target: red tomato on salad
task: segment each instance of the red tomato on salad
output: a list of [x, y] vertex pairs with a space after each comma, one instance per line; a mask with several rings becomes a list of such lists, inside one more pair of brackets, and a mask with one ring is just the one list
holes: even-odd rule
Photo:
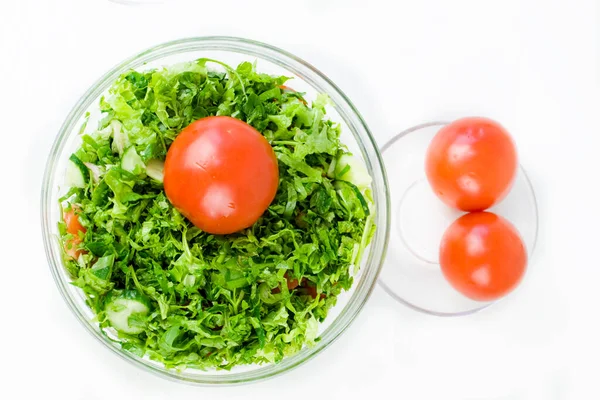
[[73, 259], [77, 259], [79, 255], [85, 253], [85, 251], [77, 247], [82, 241], [79, 235], [80, 232], [85, 234], [86, 230], [85, 227], [82, 226], [76, 213], [76, 209], [71, 209], [70, 211], [66, 211], [63, 216], [63, 219], [66, 225], [66, 229], [69, 234], [73, 235], [73, 238], [69, 240], [66, 244], [65, 249], [66, 254]]
[[487, 118], [471, 117], [457, 120], [441, 128], [430, 144], [426, 156], [426, 173], [428, 180], [436, 195], [449, 206], [466, 211], [482, 211], [501, 201], [509, 192], [516, 176], [518, 164], [515, 145], [509, 133], [498, 123]]
[[527, 254], [525, 246], [516, 228], [507, 220], [495, 214], [488, 212], [476, 212], [466, 214], [455, 221], [446, 231], [442, 239], [440, 250], [440, 263], [443, 274], [452, 286], [466, 296], [472, 299], [482, 301], [489, 301], [502, 297], [514, 289], [521, 280], [525, 272], [527, 263]]
[[277, 160], [271, 145], [256, 129], [244, 122], [231, 117], [217, 116], [201, 119], [191, 124], [180, 133], [169, 148], [164, 165], [164, 188], [167, 196], [174, 206], [196, 226], [206, 232], [213, 234], [230, 234], [249, 227], [257, 221], [273, 200], [277, 190], [279, 177]]

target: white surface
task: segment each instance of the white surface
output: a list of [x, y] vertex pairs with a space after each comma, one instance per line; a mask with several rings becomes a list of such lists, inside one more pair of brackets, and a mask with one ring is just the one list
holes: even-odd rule
[[[299, 0], [291, 1], [195, 1], [167, 6], [129, 7], [103, 0], [1, 1], [0, 6], [0, 125], [4, 142], [0, 167], [4, 187], [0, 201], [3, 212], [2, 254], [1, 329], [3, 375], [0, 399], [57, 398], [65, 400], [195, 398], [243, 399], [372, 398], [437, 399], [600, 399], [600, 389], [595, 384], [600, 356], [600, 289], [598, 178], [599, 167], [599, 4], [593, 1], [441, 0], [403, 1]], [[524, 167], [529, 171], [539, 199], [541, 226], [539, 246], [527, 278], [519, 290], [502, 303], [473, 317], [442, 319], [416, 313], [393, 302], [380, 288], [376, 290], [360, 317], [334, 345], [316, 359], [281, 377], [254, 385], [229, 388], [203, 388], [180, 385], [154, 377], [116, 358], [85, 332], [63, 302], [53, 282], [43, 253], [38, 212], [42, 171], [52, 140], [72, 104], [97, 77], [122, 59], [159, 42], [186, 36], [219, 34], [238, 35], [265, 41], [286, 49], [313, 63], [335, 81], [361, 110], [381, 144], [393, 133], [422, 122], [479, 113], [500, 120], [516, 137]]]

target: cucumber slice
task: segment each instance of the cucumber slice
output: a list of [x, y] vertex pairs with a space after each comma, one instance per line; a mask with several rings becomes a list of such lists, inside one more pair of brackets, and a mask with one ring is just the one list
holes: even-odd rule
[[66, 177], [65, 182], [68, 186], [81, 188], [85, 188], [89, 176], [89, 172], [87, 168], [81, 161], [78, 157], [73, 154], [68, 159], [66, 170]]
[[335, 178], [336, 167], [337, 165], [338, 160], [337, 159], [333, 159], [329, 166], [329, 167], [327, 171], [327, 176], [332, 179]]
[[164, 162], [156, 159], [152, 159], [147, 162], [146, 168], [146, 174], [157, 181], [162, 183], [164, 176]]
[[371, 185], [372, 179], [367, 170], [364, 164], [360, 159], [348, 154], [343, 154], [337, 161], [335, 168], [335, 179], [340, 180], [347, 181], [352, 183], [362, 190], [366, 189]]
[[143, 332], [144, 328], [139, 325], [130, 323], [130, 317], [142, 317], [146, 315], [150, 312], [150, 302], [146, 297], [136, 290], [126, 290], [124, 291], [114, 291], [108, 296], [108, 300], [105, 306], [105, 312], [110, 325], [118, 331], [126, 334], [135, 335]]
[[146, 167], [140, 156], [138, 154], [134, 146], [131, 146], [124, 151], [123, 157], [121, 161], [121, 168], [136, 175], [142, 174], [145, 171]]

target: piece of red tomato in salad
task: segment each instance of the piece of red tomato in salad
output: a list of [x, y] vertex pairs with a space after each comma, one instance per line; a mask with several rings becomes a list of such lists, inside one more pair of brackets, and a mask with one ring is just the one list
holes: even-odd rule
[[81, 235], [86, 233], [86, 229], [80, 222], [76, 208], [71, 208], [71, 209], [63, 213], [63, 219], [65, 223], [67, 233], [71, 234], [73, 237], [65, 243], [65, 252], [70, 258], [77, 259], [80, 255], [85, 253], [85, 250], [81, 249], [79, 245], [82, 243]]

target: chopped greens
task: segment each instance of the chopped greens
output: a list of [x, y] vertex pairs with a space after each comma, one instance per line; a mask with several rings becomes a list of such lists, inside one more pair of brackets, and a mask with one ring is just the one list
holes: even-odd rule
[[[327, 97], [319, 96], [309, 107], [302, 96], [282, 85], [289, 79], [260, 73], [247, 61], [233, 69], [213, 60], [204, 59], [146, 72], [129, 71], [120, 77], [99, 104], [103, 116], [96, 131], [81, 135], [81, 147], [71, 156], [69, 190], [60, 202], [64, 212], [75, 212], [86, 231], [74, 235], [64, 222], [58, 222], [62, 245], [81, 248], [77, 260], [64, 255], [64, 262], [76, 286], [82, 289], [102, 328], [115, 328], [123, 349], [155, 360], [170, 368], [228, 369], [241, 364], [276, 362], [318, 341], [318, 327], [342, 291], [351, 288], [353, 271], [374, 232], [368, 174], [339, 141], [341, 126], [326, 118]], [[279, 164], [280, 181], [277, 196], [263, 216], [251, 227], [236, 234], [221, 236], [208, 234], [197, 229], [170, 204], [162, 188], [162, 162], [173, 139], [192, 121], [211, 115], [228, 115], [247, 122], [264, 135], [274, 148]], [[359, 165], [359, 181], [353, 183], [348, 168]], [[208, 68], [215, 63], [225, 68], [225, 73]]]

